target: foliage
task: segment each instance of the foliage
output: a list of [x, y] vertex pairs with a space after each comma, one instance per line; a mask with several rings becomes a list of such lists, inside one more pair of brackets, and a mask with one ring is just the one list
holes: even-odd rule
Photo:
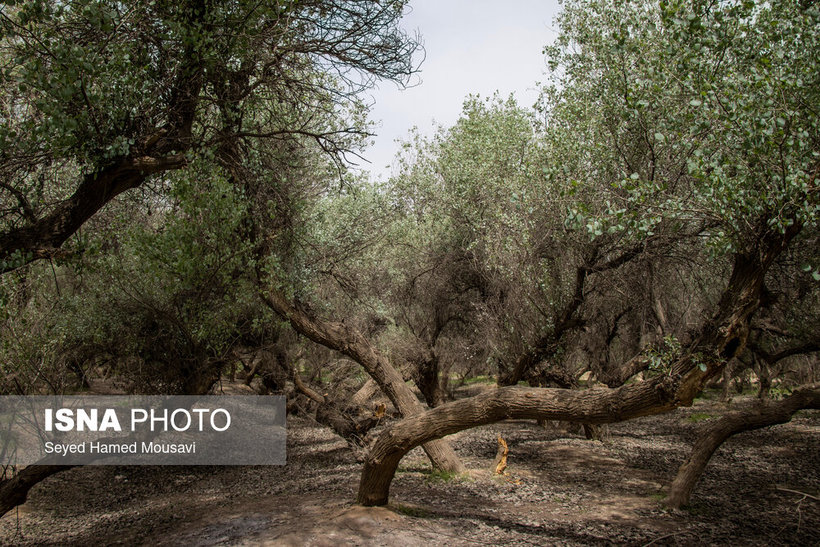
[[[364, 105], [356, 93], [372, 85], [376, 77], [402, 82], [413, 70], [412, 55], [418, 44], [396, 26], [405, 6], [404, 0], [364, 1], [319, 0], [262, 2], [236, 1], [197, 2], [81, 0], [55, 3], [31, 0], [4, 4], [0, 11], [0, 171], [5, 181], [1, 193], [0, 257], [10, 269], [44, 254], [49, 247], [59, 247], [99, 207], [122, 191], [141, 185], [150, 173], [182, 168], [195, 157], [210, 157], [223, 166], [240, 163], [260, 150], [260, 142], [289, 143], [296, 148], [311, 140], [341, 166], [346, 154], [360, 147], [367, 132]], [[107, 195], [101, 204], [97, 202], [101, 191]], [[105, 190], [93, 191], [95, 185], [106, 185]], [[73, 194], [77, 201], [60, 202]]]
[[[231, 351], [241, 339], [258, 339], [269, 327], [271, 320], [256, 298], [252, 281], [246, 274], [253, 269], [252, 243], [243, 238], [243, 223], [246, 211], [240, 192], [224, 178], [209, 170], [205, 179], [196, 164], [191, 169], [173, 175], [166, 195], [156, 209], [143, 213], [143, 222], [125, 225], [121, 230], [98, 235], [85, 244], [86, 253], [62, 264], [65, 294], [57, 296], [52, 313], [43, 317], [34, 300], [28, 303], [15, 318], [7, 318], [6, 329], [19, 328], [38, 318], [47, 320], [47, 342], [39, 351], [42, 361], [60, 365], [59, 353], [70, 356], [76, 371], [107, 361], [107, 369], [129, 382], [131, 389], [143, 392], [186, 392], [203, 372], [222, 367], [230, 359]], [[24, 357], [22, 349], [7, 346], [7, 362], [20, 362]], [[60, 349], [49, 357], [46, 350], [53, 345]], [[131, 208], [132, 217], [140, 214]]]
[[713, 418], [711, 414], [703, 412], [697, 412], [690, 414], [687, 418], [688, 422], [696, 423]]
[[[562, 36], [547, 52], [556, 77], [541, 103], [551, 130], [565, 136], [557, 142], [576, 151], [589, 170], [572, 183], [569, 194], [581, 197], [580, 204], [570, 207], [569, 223], [586, 229], [592, 237], [621, 232], [637, 238], [651, 237], [666, 225], [672, 227], [696, 223], [714, 248], [730, 252], [749, 252], [767, 231], [784, 232], [790, 225], [816, 226], [818, 209], [817, 172], [820, 158], [816, 138], [818, 131], [818, 42], [816, 29], [820, 15], [817, 5], [800, 6], [797, 2], [768, 3], [742, 2], [694, 2], [624, 3], [593, 0], [569, 3], [560, 17]], [[603, 197], [589, 193], [605, 179], [610, 187]]]
[[[551, 77], [535, 109], [523, 108], [512, 98], [468, 96], [457, 122], [426, 139], [413, 132], [402, 150], [397, 177], [373, 184], [344, 170], [345, 155], [359, 149], [369, 129], [365, 106], [357, 93], [381, 77], [402, 81], [411, 71], [416, 42], [397, 27], [405, 1], [211, 2], [201, 4], [138, 1], [130, 4], [97, 0], [50, 3], [33, 0], [0, 7], [1, 108], [0, 158], [3, 237], [39, 228], [89, 181], [146, 157], [159, 161], [184, 153], [181, 162], [129, 183], [130, 191], [85, 222], [65, 244], [65, 253], [24, 245], [0, 257], [9, 269], [43, 256], [54, 260], [2, 281], [7, 333], [35, 324], [27, 348], [6, 349], [11, 362], [60, 364], [60, 348], [89, 349], [72, 360], [157, 366], [187, 362], [194, 368], [223, 367], [239, 344], [268, 341], [277, 327], [257, 301], [258, 282], [272, 283], [313, 314], [344, 312], [345, 322], [365, 332], [433, 400], [446, 392], [450, 378], [507, 372], [528, 359], [534, 385], [576, 384], [580, 374], [591, 369], [598, 381], [619, 383], [618, 367], [643, 351], [651, 372], [666, 372], [692, 337], [688, 329], [711, 314], [736, 256], [754, 256], [765, 237], [799, 228], [795, 244], [772, 267], [749, 345], [772, 354], [794, 342], [811, 342], [818, 291], [816, 279], [818, 132], [818, 6], [745, 2], [626, 2], [579, 0], [567, 3], [557, 22], [562, 34], [546, 51]], [[333, 357], [311, 349], [306, 361], [321, 370]]]

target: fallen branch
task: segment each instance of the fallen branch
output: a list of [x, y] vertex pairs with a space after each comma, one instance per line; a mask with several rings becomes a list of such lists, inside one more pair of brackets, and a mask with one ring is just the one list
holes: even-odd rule
[[509, 451], [506, 441], [499, 435], [498, 438], [498, 449], [494, 464], [494, 474], [503, 475], [507, 465], [507, 458]]

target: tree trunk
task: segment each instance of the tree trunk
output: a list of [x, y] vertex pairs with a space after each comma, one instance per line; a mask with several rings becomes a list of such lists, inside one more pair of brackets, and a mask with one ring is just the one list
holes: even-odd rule
[[15, 507], [24, 503], [31, 488], [38, 483], [50, 476], [73, 467], [74, 466], [44, 465], [34, 465], [26, 467], [16, 475], [9, 479], [0, 481], [0, 517]]
[[765, 399], [769, 398], [772, 382], [773, 374], [767, 363], [761, 359], [755, 359], [758, 366], [756, 370], [759, 382], [758, 397], [760, 399]]
[[[425, 408], [405, 382], [401, 375], [392, 365], [387, 358], [371, 345], [361, 333], [343, 323], [326, 321], [312, 317], [286, 300], [282, 295], [272, 289], [261, 293], [262, 298], [274, 311], [289, 321], [296, 331], [316, 342], [346, 355], [360, 364], [379, 386], [382, 391], [391, 401], [402, 416], [407, 417], [424, 414]], [[447, 441], [430, 438], [423, 447], [435, 468], [445, 472], [463, 473], [465, 468]]]
[[[197, 48], [191, 45], [186, 48], [173, 85], [168, 91], [169, 98], [165, 128], [158, 128], [138, 139], [133, 148], [134, 156], [122, 158], [114, 164], [86, 174], [72, 195], [54, 208], [49, 214], [25, 225], [0, 233], [0, 274], [16, 269], [34, 260], [52, 257], [57, 254], [59, 247], [87, 221], [119, 194], [140, 186], [149, 175], [183, 168], [189, 164], [185, 154], [191, 146], [191, 135], [203, 82], [204, 67]], [[191, 23], [199, 20], [203, 14], [190, 11]]]
[[680, 508], [688, 503], [694, 487], [701, 476], [712, 455], [729, 437], [742, 432], [788, 422], [796, 411], [807, 408], [820, 408], [820, 385], [815, 384], [796, 391], [790, 397], [778, 402], [770, 402], [745, 411], [733, 412], [724, 416], [713, 424], [708, 424], [700, 434], [687, 461], [681, 466], [670, 488], [669, 494], [665, 501], [669, 507]]
[[126, 159], [111, 167], [86, 175], [74, 194], [58, 206], [48, 215], [30, 224], [0, 234], [0, 274], [13, 270], [34, 260], [48, 258], [58, 253], [59, 247], [105, 205], [118, 195], [130, 189], [140, 186], [150, 174], [178, 169], [188, 164], [183, 154], [177, 153], [164, 157], [152, 157], [148, 156]]
[[378, 392], [378, 386], [372, 378], [369, 378], [365, 383], [351, 398], [351, 404], [357, 406], [363, 406]]
[[441, 384], [439, 361], [437, 356], [431, 352], [431, 355], [419, 363], [414, 365], [414, 369], [413, 379], [416, 385], [424, 397], [425, 401], [431, 409], [444, 403], [446, 399], [446, 393]]
[[602, 434], [601, 427], [598, 425], [585, 423], [583, 426], [584, 435], [587, 440], [602, 440]]
[[364, 437], [371, 429], [380, 423], [382, 417], [376, 412], [371, 412], [353, 407], [341, 407], [330, 400], [319, 405], [316, 412], [316, 421], [329, 427], [351, 445], [360, 451], [364, 444]]
[[722, 374], [721, 397], [721, 402], [726, 403], [731, 399], [730, 391], [732, 383], [732, 366], [730, 362], [724, 369]]
[[178, 388], [181, 395], [203, 395], [208, 394], [219, 381], [221, 376], [221, 372], [225, 363], [223, 359], [214, 359], [201, 356], [191, 363], [187, 370], [182, 375], [182, 381]]
[[646, 370], [649, 366], [650, 360], [644, 355], [639, 355], [633, 358], [619, 366], [611, 366], [602, 371], [599, 380], [611, 388], [617, 388], [624, 384], [631, 378], [637, 374]]
[[532, 388], [516, 386], [498, 388], [476, 396], [448, 403], [422, 414], [407, 418], [387, 429], [380, 435], [365, 462], [357, 499], [362, 505], [384, 505], [388, 502], [389, 487], [399, 462], [404, 455], [418, 445], [462, 430], [507, 419], [537, 419], [564, 420], [594, 424], [612, 423], [636, 417], [664, 412], [682, 404], [690, 403], [697, 389], [689, 384], [699, 382], [703, 376], [694, 372], [675, 382], [669, 377], [660, 377], [652, 381], [625, 386], [618, 389], [593, 389], [580, 391], [557, 388]]
[[290, 374], [297, 391], [303, 394], [318, 404], [316, 412], [316, 421], [331, 428], [336, 433], [343, 438], [353, 447], [360, 451], [363, 446], [363, 440], [368, 431], [380, 423], [384, 415], [384, 404], [380, 408], [369, 411], [360, 404], [355, 404], [355, 394], [348, 405], [338, 403], [329, 399], [304, 383], [296, 370], [291, 367]]

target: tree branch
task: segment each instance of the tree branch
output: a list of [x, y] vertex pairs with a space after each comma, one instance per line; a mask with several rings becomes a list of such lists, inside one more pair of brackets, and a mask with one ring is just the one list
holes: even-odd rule
[[183, 167], [187, 163], [182, 153], [163, 157], [142, 156], [123, 160], [116, 164], [93, 174], [86, 175], [73, 195], [54, 209], [50, 214], [28, 225], [0, 234], [0, 273], [4, 273], [20, 267], [36, 259], [50, 256], [84, 223], [115, 197], [127, 190], [140, 186], [150, 174]]

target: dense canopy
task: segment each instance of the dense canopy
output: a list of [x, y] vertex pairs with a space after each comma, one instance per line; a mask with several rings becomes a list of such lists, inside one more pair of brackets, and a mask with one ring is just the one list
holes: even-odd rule
[[[351, 168], [373, 131], [364, 92], [383, 79], [403, 85], [419, 69], [420, 38], [402, 29], [407, 0], [136, 0], [26, 0], [0, 5], [0, 388], [3, 394], [69, 394], [105, 385], [124, 393], [206, 394], [243, 381], [254, 393], [286, 395], [289, 411], [308, 415], [341, 436], [365, 464], [357, 501], [365, 505], [383, 505], [402, 456], [420, 444], [438, 470], [459, 474], [466, 469], [445, 435], [505, 419], [564, 420], [583, 425], [587, 438], [600, 438], [603, 425], [674, 410], [710, 390], [755, 382], [761, 405], [726, 415], [697, 445], [669, 491], [668, 505], [684, 506], [713, 451], [732, 434], [788, 421], [797, 410], [819, 406], [818, 377], [820, 166], [820, 4], [815, 2], [571, 0], [556, 20], [559, 38], [544, 49], [548, 70], [537, 105], [523, 106], [512, 97], [466, 97], [458, 122], [428, 135], [410, 130], [392, 178], [376, 181]], [[31, 466], [0, 482], [0, 506], [6, 511], [23, 501], [31, 485], [62, 468]], [[495, 384], [474, 397], [458, 390], [478, 378]]]

